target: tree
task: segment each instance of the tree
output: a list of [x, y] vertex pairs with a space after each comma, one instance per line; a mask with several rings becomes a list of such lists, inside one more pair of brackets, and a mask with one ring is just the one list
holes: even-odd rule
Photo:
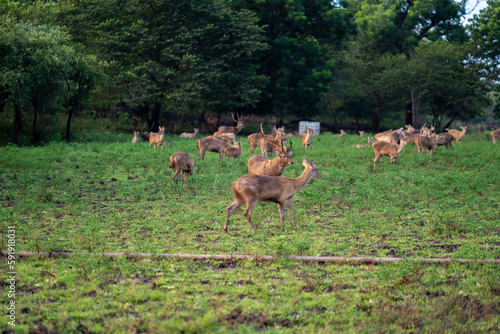
[[[168, 120], [170, 113], [202, 113], [209, 110], [218, 113], [234, 110], [256, 102], [267, 78], [257, 73], [256, 55], [268, 47], [262, 42], [263, 30], [256, 25], [256, 16], [247, 10], [232, 10], [225, 1], [214, 0], [201, 2], [165, 0], [155, 0], [147, 2], [132, 0], [125, 1], [105, 0], [72, 1], [68, 0], [60, 7], [61, 12], [56, 15], [56, 21], [68, 27], [72, 35], [96, 50], [99, 57], [108, 61], [110, 65], [107, 69], [112, 85], [107, 88], [115, 103], [123, 103], [146, 119], [150, 125], [158, 126], [161, 114]], [[78, 37], [82, 29], [89, 29], [83, 36]]]
[[[4, 16], [0, 28], [0, 89], [3, 100], [0, 105], [12, 104], [14, 112], [14, 120], [12, 138], [12, 143], [19, 144], [18, 138], [23, 117], [31, 110], [33, 116], [32, 129], [33, 142], [37, 142], [39, 138], [37, 128], [37, 121], [40, 113], [50, 113], [58, 109], [62, 101], [63, 88], [75, 84], [71, 82], [74, 78], [72, 74], [75, 70], [75, 61], [78, 57], [75, 51], [69, 44], [69, 37], [58, 28], [45, 25], [39, 25], [28, 22], [17, 22], [13, 19]], [[87, 86], [84, 90], [90, 90], [91, 86]]]
[[472, 41], [471, 43], [473, 47], [471, 48], [472, 54], [479, 67], [482, 68], [484, 76], [493, 81], [499, 81], [500, 51], [500, 2], [497, 0], [488, 0], [487, 2], [488, 6], [479, 13], [474, 16], [469, 27]]

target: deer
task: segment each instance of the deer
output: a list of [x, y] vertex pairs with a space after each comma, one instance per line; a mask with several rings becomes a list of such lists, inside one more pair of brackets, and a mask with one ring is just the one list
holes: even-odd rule
[[421, 135], [429, 137], [431, 137], [435, 128], [434, 126], [431, 126], [431, 128], [426, 128], [424, 125], [421, 129]]
[[237, 157], [239, 161], [242, 151], [242, 149], [241, 142], [236, 142], [235, 145], [231, 146], [228, 147], [224, 149], [224, 153], [228, 161], [232, 156], [235, 160]]
[[309, 163], [304, 157], [302, 163], [305, 168], [302, 174], [297, 178], [291, 178], [280, 176], [246, 175], [238, 179], [232, 183], [231, 189], [235, 199], [233, 203], [227, 208], [227, 212], [225, 224], [223, 230], [227, 232], [230, 215], [244, 204], [248, 205], [244, 214], [255, 234], [256, 229], [251, 219], [251, 215], [257, 202], [262, 201], [274, 202], [278, 204], [282, 226], [281, 230], [284, 231], [284, 221], [285, 217], [284, 210], [285, 206], [294, 212], [292, 203], [294, 195], [313, 178], [321, 179], [321, 176], [312, 159]]
[[367, 147], [375, 141], [373, 137], [367, 137], [368, 143], [367, 145], [360, 144], [352, 145], [350, 146], [353, 147], [359, 148], [366, 147]]
[[279, 176], [283, 173], [285, 167], [289, 165], [295, 164], [291, 157], [292, 152], [291, 150], [292, 146], [292, 142], [290, 140], [290, 144], [287, 148], [281, 142], [279, 146], [269, 140], [263, 132], [261, 124], [261, 135], [270, 145], [274, 146], [278, 153], [276, 157], [271, 160], [267, 159], [265, 155], [253, 155], [247, 162], [249, 174], [254, 175]]
[[134, 131], [134, 137], [132, 139], [132, 144], [137, 144], [139, 141], [138, 134], [139, 136], [139, 131]]
[[182, 173], [182, 181], [185, 183], [188, 175], [193, 175], [194, 164], [194, 160], [190, 155], [184, 152], [176, 152], [170, 157], [169, 161], [170, 163], [170, 167], [174, 173], [173, 181], [177, 184], [177, 180], [178, 176]]
[[215, 132], [212, 137], [212, 138], [222, 140], [229, 144], [230, 143], [235, 143], [235, 134], [233, 133], [223, 133]]
[[376, 163], [378, 159], [381, 164], [382, 156], [391, 156], [391, 164], [396, 164], [396, 160], [397, 158], [403, 150], [407, 142], [405, 139], [401, 139], [400, 144], [398, 145], [391, 143], [383, 141], [375, 141], [372, 145], [375, 154], [374, 165], [374, 170], [376, 167]]
[[490, 134], [492, 138], [493, 144], [496, 144], [497, 140], [499, 140], [500, 138], [500, 127], [499, 129], [493, 130]]
[[454, 140], [454, 138], [452, 134], [448, 133], [442, 133], [438, 134], [432, 134], [431, 137], [435, 142], [436, 145], [439, 146], [444, 146], [447, 148], [445, 149], [451, 148], [452, 150], [452, 144]]
[[459, 130], [445, 128], [445, 129], [448, 133], [452, 134], [458, 145], [461, 141], [461, 138], [465, 135], [467, 128], [467, 126], [462, 126], [460, 127], [462, 131], [457, 131]]
[[359, 131], [359, 137], [362, 137], [364, 135], [365, 131]]
[[[248, 141], [250, 145], [250, 153], [253, 153], [256, 147], [259, 146], [263, 155], [265, 156], [273, 151], [271, 144], [268, 144], [271, 142], [279, 146], [286, 141], [286, 137], [284, 127], [281, 127], [277, 129], [274, 125], [274, 130], [275, 134], [274, 139], [271, 135], [267, 135], [266, 134], [264, 138], [261, 133], [255, 133], [248, 136]], [[262, 123], [261, 126], [262, 129]]]
[[301, 135], [301, 139], [303, 147], [304, 147], [306, 151], [308, 146], [310, 151], [311, 141], [311, 137], [312, 129], [310, 128], [306, 128], [306, 132], [302, 134]]
[[339, 134], [335, 135], [338, 136], [342, 136], [346, 134], [346, 132], [342, 129], [341, 129]]
[[419, 135], [415, 135], [418, 136], [414, 142], [417, 147], [418, 151], [417, 154], [420, 154], [421, 150], [424, 155], [425, 155], [427, 150], [429, 151], [429, 155], [432, 155], [433, 152], [437, 147], [436, 143], [432, 137], [423, 136]]
[[198, 160], [202, 159], [203, 160], [204, 160], [205, 154], [206, 151], [213, 152], [215, 152], [219, 154], [219, 160], [221, 160], [224, 153], [224, 151], [228, 146], [229, 148], [229, 144], [222, 140], [216, 139], [210, 137], [206, 137], [206, 138], [199, 139], [196, 144], [196, 148], [200, 148], [200, 153], [198, 157]]
[[218, 117], [208, 117], [206, 120], [207, 125], [209, 129], [213, 131], [217, 128], [218, 122], [219, 122]]
[[149, 146], [150, 148], [153, 143], [153, 148], [156, 149], [160, 144], [163, 151], [164, 132], [165, 128], [164, 127], [160, 127], [158, 133], [151, 132], [149, 136], [149, 141], [150, 145]]
[[237, 115], [238, 119], [235, 119], [234, 117], [234, 113], [231, 113], [233, 121], [237, 122], [237, 126], [221, 126], [219, 127], [217, 132], [220, 133], [233, 133], [236, 135], [240, 132], [244, 125], [244, 117], [242, 116], [240, 117], [238, 113]]
[[194, 128], [194, 133], [189, 133], [183, 132], [180, 136], [180, 138], [193, 138], [198, 134], [199, 130], [198, 128]]

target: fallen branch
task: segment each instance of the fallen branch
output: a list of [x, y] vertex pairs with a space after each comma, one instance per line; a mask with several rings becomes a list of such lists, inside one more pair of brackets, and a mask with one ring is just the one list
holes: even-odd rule
[[[206, 254], [162, 254], [140, 253], [90, 253], [68, 252], [16, 252], [17, 255], [23, 257], [35, 257], [39, 256], [46, 257], [62, 257], [74, 255], [88, 255], [96, 257], [104, 256], [113, 258], [116, 257], [141, 258], [175, 258], [184, 259], [207, 260], [246, 260], [269, 261], [274, 261], [280, 258], [270, 256], [248, 255], [228, 255]], [[352, 257], [330, 256], [287, 256], [286, 258], [290, 260], [308, 262], [330, 262], [353, 263], [381, 263], [404, 262], [448, 263], [487, 263], [500, 264], [500, 259], [467, 259], [445, 258], [395, 258], [373, 257]], [[1, 252], [4, 256], [8, 256], [8, 252]]]

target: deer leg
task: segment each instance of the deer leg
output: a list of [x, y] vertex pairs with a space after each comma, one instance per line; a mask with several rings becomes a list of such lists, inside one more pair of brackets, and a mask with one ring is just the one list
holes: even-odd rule
[[205, 150], [202, 149], [200, 152], [199, 157], [198, 155], [198, 160], [203, 159], [204, 161]]
[[176, 171], [173, 178], [175, 184], [176, 182], [177, 184], [177, 180], [180, 172], [178, 171]]
[[230, 215], [235, 212], [238, 208], [242, 206], [244, 203], [245, 202], [240, 199], [236, 198], [234, 202], [227, 208], [227, 214], [225, 224], [223, 228], [223, 229], [226, 233], [228, 230], [228, 224]]
[[223, 151], [219, 151], [218, 154], [219, 152], [219, 161], [222, 160]]
[[257, 200], [252, 200], [251, 202], [247, 202], [247, 209], [245, 212], [245, 216], [247, 219], [254, 233], [256, 230], [256, 229], [251, 219], [251, 215], [255, 206], [257, 202]]
[[284, 229], [284, 222], [285, 216], [284, 207], [285, 207], [282, 203], [278, 203], [278, 206], [280, 214], [281, 222], [282, 226], [281, 231], [284, 231], [285, 227]]

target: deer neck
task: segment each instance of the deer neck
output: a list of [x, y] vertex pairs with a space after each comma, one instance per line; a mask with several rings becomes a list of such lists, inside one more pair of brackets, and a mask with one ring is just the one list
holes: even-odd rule
[[312, 177], [311, 172], [312, 174], [312, 168], [309, 164], [298, 178], [292, 178], [291, 180], [296, 192], [306, 185]]
[[398, 154], [402, 152], [404, 148], [405, 145], [407, 145], [401, 142], [398, 149]]

